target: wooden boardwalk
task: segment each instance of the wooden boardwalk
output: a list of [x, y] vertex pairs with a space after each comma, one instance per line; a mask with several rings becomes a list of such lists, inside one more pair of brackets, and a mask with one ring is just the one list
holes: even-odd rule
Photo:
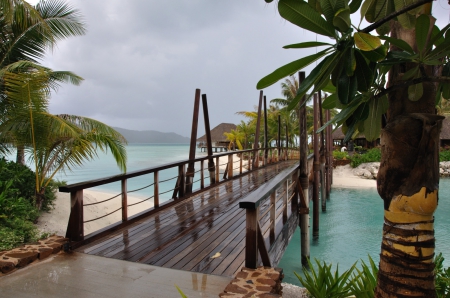
[[94, 255], [154, 265], [163, 267], [231, 277], [245, 264], [245, 243], [246, 211], [238, 206], [240, 200], [273, 178], [282, 171], [299, 163], [293, 159], [261, 168], [251, 172], [244, 176], [235, 178], [220, 184], [216, 187], [198, 193], [172, 206], [150, 215], [90, 243], [77, 248], [76, 251]]

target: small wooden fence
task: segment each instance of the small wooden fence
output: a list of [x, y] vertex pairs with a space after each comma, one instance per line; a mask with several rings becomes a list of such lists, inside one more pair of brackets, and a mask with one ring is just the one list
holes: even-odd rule
[[[240, 151], [236, 151], [198, 158], [194, 160], [184, 160], [155, 167], [114, 176], [60, 187], [58, 191], [70, 193], [71, 203], [71, 211], [67, 228], [66, 237], [76, 242], [85, 240], [84, 229], [84, 224], [91, 222], [121, 211], [122, 221], [90, 234], [89, 237], [105, 235], [108, 231], [116, 229], [130, 221], [135, 221], [149, 214], [171, 206], [186, 197], [232, 178], [251, 171], [256, 167], [261, 167], [267, 164], [289, 159], [299, 159], [298, 149], [289, 149], [261, 148]], [[83, 203], [83, 190], [94, 187], [119, 182], [121, 185], [121, 192], [103, 201], [87, 204]], [[111, 212], [92, 219], [84, 219], [84, 207], [101, 204], [114, 199], [121, 200], [121, 207]], [[127, 185], [129, 180], [144, 175], [153, 176], [149, 184], [129, 191]], [[153, 207], [132, 216], [128, 216], [128, 208], [145, 201], [150, 201]], [[137, 191], [143, 191], [151, 195], [133, 204], [128, 204], [127, 195]], [[176, 169], [177, 174], [167, 179], [159, 179], [162, 172]], [[198, 170], [192, 173], [185, 173], [188, 166], [194, 164]], [[227, 163], [219, 164], [220, 157], [227, 157]], [[188, 175], [191, 179], [197, 173], [198, 180], [187, 179]], [[238, 160], [233, 160], [238, 156]]]
[[[299, 180], [299, 166], [297, 165], [283, 171], [262, 187], [253, 192], [242, 200], [239, 204], [241, 208], [246, 209], [246, 237], [245, 266], [249, 268], [255, 268], [260, 264], [259, 257], [260, 255], [262, 265], [272, 267], [277, 266], [288, 244], [291, 237], [299, 223], [299, 200], [302, 195]], [[313, 154], [308, 157], [308, 169], [311, 170], [313, 162]]]

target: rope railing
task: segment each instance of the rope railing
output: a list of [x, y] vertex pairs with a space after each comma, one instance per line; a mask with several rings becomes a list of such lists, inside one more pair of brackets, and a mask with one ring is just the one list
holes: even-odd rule
[[[104, 178], [60, 187], [61, 192], [71, 192], [71, 205], [72, 207], [66, 236], [75, 241], [84, 240], [84, 226], [76, 223], [86, 223], [101, 219], [122, 209], [122, 222], [125, 222], [134, 217], [128, 217], [128, 208], [132, 207], [147, 201], [153, 201], [153, 207], [146, 207], [149, 211], [160, 208], [185, 196], [188, 188], [191, 193], [200, 191], [206, 187], [211, 187], [213, 183], [220, 183], [234, 176], [242, 174], [275, 161], [273, 157], [277, 151], [273, 149], [267, 151], [269, 156], [265, 158], [264, 148], [259, 148], [215, 154], [212, 156], [205, 156], [190, 160], [184, 160], [155, 167]], [[108, 199], [92, 203], [83, 204], [83, 190], [94, 187], [109, 184], [114, 182], [121, 182], [122, 191], [118, 194]], [[119, 197], [121, 197], [122, 203], [121, 207], [102, 216], [84, 221], [82, 208], [107, 202]], [[153, 182], [127, 191], [127, 181], [133, 178], [150, 174], [154, 175]], [[146, 195], [144, 199], [128, 204], [128, 195], [141, 192], [149, 192], [153, 191], [150, 196]], [[174, 171], [176, 168], [177, 174], [163, 180], [159, 179], [160, 174], [167, 170]], [[189, 164], [194, 164], [196, 169], [189, 177], [197, 178], [186, 179], [186, 169]], [[228, 157], [228, 161], [222, 162], [223, 157]], [[173, 192], [173, 196], [167, 196], [169, 192]], [[168, 187], [172, 181], [174, 187]], [[232, 158], [238, 155], [238, 159]], [[285, 160], [279, 157], [279, 161]], [[212, 159], [213, 165], [209, 164]]]

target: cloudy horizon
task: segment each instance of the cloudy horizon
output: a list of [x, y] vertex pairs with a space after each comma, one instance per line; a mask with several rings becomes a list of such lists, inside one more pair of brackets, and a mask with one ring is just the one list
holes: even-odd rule
[[[62, 41], [46, 57], [42, 63], [54, 70], [70, 70], [84, 78], [84, 82], [79, 86], [63, 85], [50, 99], [50, 113], [66, 113], [94, 118], [112, 126], [135, 130], [154, 130], [162, 132], [171, 132], [190, 137], [195, 90], [198, 88], [207, 95], [211, 129], [222, 122], [238, 124], [243, 117], [235, 114], [239, 111], [252, 111], [258, 103], [259, 93], [255, 85], [260, 79], [282, 65], [312, 53], [317, 50], [283, 50], [284, 45], [318, 39], [328, 41], [281, 19], [274, 4], [267, 4], [262, 0], [217, 1], [199, 0], [154, 1], [132, 0], [126, 2], [113, 0], [107, 2], [99, 1], [67, 0], [69, 4], [80, 11], [86, 23], [87, 34]], [[449, 6], [446, 1], [440, 0], [433, 4], [441, 26], [448, 23]], [[263, 91], [269, 101], [281, 96], [281, 81]], [[204, 134], [203, 116], [200, 109], [198, 136]]]

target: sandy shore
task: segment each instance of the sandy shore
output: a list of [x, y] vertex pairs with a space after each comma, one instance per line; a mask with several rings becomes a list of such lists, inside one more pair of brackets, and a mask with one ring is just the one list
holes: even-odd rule
[[372, 179], [365, 179], [360, 177], [353, 174], [353, 169], [348, 165], [343, 166], [339, 166], [333, 169], [333, 182], [332, 187], [357, 188], [376, 188], [376, 180]]
[[[66, 232], [70, 211], [70, 193], [63, 193], [59, 192], [54, 203], [54, 209], [49, 213], [44, 213], [39, 217], [37, 225], [41, 231], [52, 233], [64, 236]], [[99, 217], [118, 209], [121, 208], [121, 196], [116, 197], [116, 198], [100, 204], [89, 206], [89, 208], [84, 208], [84, 217], [85, 221]], [[113, 214], [92, 222], [86, 223], [84, 233], [87, 235], [95, 231], [121, 220], [121, 209]], [[83, 196], [84, 204], [87, 204], [102, 201], [109, 199], [117, 194], [87, 190], [83, 190]], [[128, 208], [128, 216], [133, 215], [149, 208], [153, 207], [153, 203], [149, 200]], [[141, 198], [132, 197], [128, 196], [128, 205], [141, 201]]]

